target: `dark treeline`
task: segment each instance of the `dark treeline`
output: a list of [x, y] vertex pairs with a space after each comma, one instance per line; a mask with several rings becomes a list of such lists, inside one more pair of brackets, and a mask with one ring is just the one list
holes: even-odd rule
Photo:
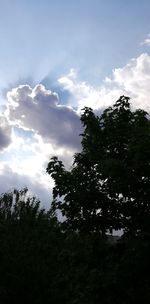
[[[47, 171], [53, 178], [55, 182], [53, 190], [53, 200], [49, 210], [42, 209], [39, 200], [28, 195], [27, 189], [13, 191], [1, 195], [0, 200], [0, 303], [38, 303], [91, 304], [99, 303], [106, 304], [150, 303], [150, 175], [150, 122], [146, 113], [142, 110], [131, 111], [129, 102], [129, 98], [122, 96], [113, 106], [106, 109], [100, 117], [95, 115], [91, 108], [85, 108], [80, 118], [83, 125], [83, 134], [81, 134], [82, 151], [75, 154], [73, 166], [67, 171], [61, 161], [54, 157], [48, 162]], [[110, 234], [115, 230], [123, 231], [122, 235], [118, 240]], [[57, 220], [57, 211], [61, 212], [65, 219], [62, 223]]]

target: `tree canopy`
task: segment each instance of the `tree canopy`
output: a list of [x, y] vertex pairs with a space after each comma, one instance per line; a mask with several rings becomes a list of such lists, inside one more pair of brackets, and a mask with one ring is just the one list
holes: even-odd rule
[[130, 106], [129, 97], [121, 96], [112, 107], [107, 108], [100, 116], [96, 115], [91, 108], [84, 108], [81, 117], [81, 122], [83, 126], [83, 133], [81, 137], [82, 150], [74, 155], [74, 161], [72, 167], [67, 171], [62, 162], [56, 157], [52, 157], [47, 167], [47, 172], [51, 175], [55, 182], [53, 193], [53, 208], [61, 210], [62, 214], [66, 217], [65, 225], [72, 230], [91, 232], [101, 232], [104, 236], [107, 231], [122, 229], [131, 233], [135, 234], [142, 231], [150, 231], [150, 205], [149, 201], [150, 193], [150, 123], [147, 113], [140, 109], [132, 111]]

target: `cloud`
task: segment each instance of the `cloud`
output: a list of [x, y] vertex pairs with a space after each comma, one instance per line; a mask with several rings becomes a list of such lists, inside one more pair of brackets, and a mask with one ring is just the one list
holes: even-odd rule
[[27, 132], [28, 136], [23, 138], [22, 134], [16, 133], [16, 127], [12, 135], [12, 142], [8, 149], [1, 153], [0, 172], [0, 193], [17, 188], [27, 187], [33, 194], [39, 198], [44, 206], [49, 206], [52, 200], [52, 189], [54, 185], [54, 182], [50, 176], [46, 172], [46, 168], [48, 163], [51, 156], [56, 155], [64, 162], [66, 167], [69, 168], [72, 160], [72, 150], [67, 150], [62, 147], [58, 147], [54, 146], [49, 143], [45, 143], [40, 136], [35, 134], [31, 136], [30, 132]]
[[116, 83], [117, 86], [122, 88], [123, 91], [133, 99], [132, 103], [135, 108], [142, 108], [149, 112], [150, 112], [150, 99], [149, 95], [150, 81], [150, 57], [148, 54], [144, 53], [138, 57], [131, 60], [130, 61], [125, 67], [119, 69], [115, 69], [113, 72], [112, 83]]
[[4, 151], [2, 150], [6, 148], [10, 145], [11, 141], [12, 130], [11, 127], [8, 122], [5, 116], [3, 115], [4, 114], [0, 115], [0, 151]]
[[101, 86], [97, 88], [96, 88], [85, 82], [79, 80], [77, 75], [76, 72], [71, 70], [72, 71], [68, 74], [58, 79], [59, 84], [61, 84], [64, 88], [64, 89], [69, 91], [72, 95], [72, 99], [74, 100], [74, 104], [77, 108], [78, 112], [80, 112], [80, 110], [86, 106], [88, 106], [94, 109], [105, 108], [112, 103], [112, 98], [110, 101], [109, 94], [110, 92], [111, 94], [111, 98], [115, 97], [118, 93], [118, 88], [117, 90], [117, 94], [115, 94], [115, 89], [109, 91], [105, 86]]
[[145, 39], [141, 44], [144, 45], [150, 46], [150, 35], [149, 33]]
[[63, 86], [65, 90], [69, 90], [73, 97], [74, 102], [74, 106], [76, 106], [78, 114], [79, 112], [80, 114], [81, 109], [88, 106], [95, 110], [99, 110], [100, 109], [102, 110], [111, 105], [115, 100], [119, 98], [119, 96], [123, 94], [123, 93], [122, 89], [117, 87], [115, 83], [113, 86], [109, 87], [108, 84], [104, 83], [100, 86], [98, 87], [94, 87], [87, 83], [79, 80], [77, 75], [74, 70], [74, 73], [70, 73], [65, 76], [58, 79], [58, 82]]
[[79, 80], [75, 72], [62, 77], [58, 80], [60, 84], [72, 94], [76, 99], [76, 106], [80, 109], [86, 106], [92, 107], [94, 110], [103, 109], [111, 105], [122, 95], [125, 95], [131, 97], [131, 103], [134, 108], [142, 108], [149, 112], [150, 112], [150, 100], [149, 96], [150, 80], [150, 57], [147, 53], [142, 53], [139, 57], [131, 59], [128, 64], [121, 68], [117, 68], [113, 70], [111, 76], [105, 78], [101, 86], [95, 88], [87, 83]]
[[25, 129], [31, 130], [38, 134], [47, 142], [49, 142], [59, 146], [64, 146], [70, 148], [75, 149], [79, 148], [80, 144], [79, 136], [78, 136], [81, 131], [81, 126], [80, 122], [79, 117], [75, 111], [71, 107], [62, 105], [59, 104], [59, 99], [57, 94], [48, 90], [46, 90], [44, 86], [39, 84], [32, 89], [29, 85], [23, 85], [13, 89], [7, 93], [8, 105], [7, 114], [11, 123], [15, 124]]

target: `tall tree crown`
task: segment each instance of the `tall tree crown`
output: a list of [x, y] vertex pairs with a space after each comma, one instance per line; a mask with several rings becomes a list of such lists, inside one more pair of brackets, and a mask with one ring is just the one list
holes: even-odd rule
[[53, 206], [61, 210], [66, 217], [66, 224], [72, 229], [82, 230], [90, 232], [97, 231], [105, 234], [106, 231], [114, 229], [123, 229], [135, 233], [143, 229], [149, 229], [150, 203], [149, 205], [150, 189], [150, 122], [145, 111], [139, 109], [135, 111], [131, 111], [129, 97], [121, 96], [119, 100], [111, 107], [107, 108], [100, 117], [95, 115], [91, 108], [84, 108], [81, 116], [81, 120], [84, 130], [81, 141], [82, 145], [82, 152], [74, 154], [74, 162], [70, 171], [65, 170], [63, 163], [55, 157], [50, 160], [46, 171], [54, 178], [55, 186], [53, 190], [54, 198]]

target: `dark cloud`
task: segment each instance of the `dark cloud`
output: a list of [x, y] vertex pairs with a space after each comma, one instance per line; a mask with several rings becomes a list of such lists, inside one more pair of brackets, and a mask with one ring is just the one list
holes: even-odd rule
[[78, 149], [80, 145], [79, 133], [81, 133], [81, 126], [79, 117], [75, 111], [71, 108], [67, 106], [59, 104], [59, 99], [57, 94], [48, 90], [47, 91], [43, 85], [37, 85], [33, 90], [29, 85], [24, 85], [12, 90], [8, 93], [9, 107], [9, 117], [11, 121], [18, 123], [19, 126], [32, 130], [38, 134], [42, 136], [43, 140], [53, 143], [59, 146], [65, 146], [69, 148]]
[[0, 116], [0, 151], [1, 151], [10, 145], [11, 141], [11, 127], [8, 122], [6, 118], [4, 116]]

